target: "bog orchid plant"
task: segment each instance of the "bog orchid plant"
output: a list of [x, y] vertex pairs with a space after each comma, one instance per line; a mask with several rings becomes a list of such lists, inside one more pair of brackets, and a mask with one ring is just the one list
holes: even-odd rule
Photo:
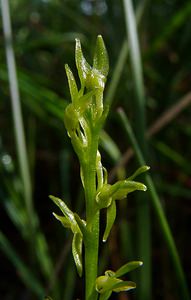
[[[108, 108], [103, 102], [103, 94], [108, 73], [109, 65], [107, 52], [102, 37], [98, 35], [93, 60], [93, 66], [90, 66], [84, 57], [81, 47], [80, 40], [76, 39], [76, 46], [75, 53], [76, 65], [80, 81], [80, 88], [78, 88], [73, 73], [67, 64], [65, 67], [68, 80], [71, 97], [71, 103], [66, 107], [64, 115], [64, 123], [71, 141], [80, 163], [80, 175], [84, 191], [86, 212], [85, 220], [81, 219], [79, 215], [71, 211], [63, 200], [53, 196], [50, 197], [60, 209], [63, 215], [61, 216], [54, 213], [54, 216], [61, 222], [64, 227], [71, 229], [73, 234], [72, 247], [72, 251], [78, 274], [82, 276], [84, 267], [85, 271], [85, 300], [107, 300], [113, 292], [127, 291], [136, 287], [135, 283], [130, 281], [123, 281], [120, 277], [143, 264], [139, 261], [129, 262], [116, 271], [107, 270], [104, 275], [98, 277], [98, 260], [99, 240], [100, 212], [101, 208], [106, 210], [106, 227], [103, 236], [103, 242], [106, 242], [116, 217], [116, 201], [124, 199], [130, 193], [137, 190], [146, 191], [146, 186], [139, 182], [133, 181], [136, 176], [148, 170], [150, 167], [144, 166], [138, 169], [133, 175], [126, 179], [118, 181], [113, 184], [108, 184], [107, 174], [107, 170], [102, 166], [101, 155], [98, 149], [100, 134], [108, 113]], [[84, 250], [84, 255], [81, 254]]]

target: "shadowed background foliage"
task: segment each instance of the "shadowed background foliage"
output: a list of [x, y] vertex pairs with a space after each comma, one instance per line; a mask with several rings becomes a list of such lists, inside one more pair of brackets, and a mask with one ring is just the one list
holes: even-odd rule
[[[3, 33], [3, 22], [0, 22], [0, 194], [0, 284], [0, 297], [5, 300], [20, 299], [42, 299], [45, 294], [52, 296], [54, 300], [84, 298], [82, 281], [78, 279], [70, 251], [71, 235], [51, 216], [55, 208], [48, 198], [49, 193], [64, 198], [70, 207], [82, 216], [84, 215], [84, 205], [83, 192], [79, 177], [79, 165], [65, 130], [63, 120], [63, 112], [70, 96], [64, 66], [67, 62], [76, 74], [74, 55], [74, 41], [76, 37], [80, 38], [87, 60], [91, 61], [96, 38], [99, 33], [103, 36], [109, 54], [110, 70], [105, 92], [105, 101], [110, 104], [110, 112], [100, 143], [103, 161], [110, 172], [110, 181], [128, 176], [141, 162], [130, 148], [133, 143], [132, 137], [126, 127], [127, 123], [121, 121], [117, 108], [122, 107], [129, 119], [141, 151], [147, 164], [151, 166], [151, 174], [162, 207], [157, 206], [152, 193], [148, 191], [143, 199], [138, 193], [119, 203], [117, 219], [108, 242], [100, 248], [100, 275], [107, 267], [115, 270], [122, 264], [130, 260], [144, 259], [144, 266], [131, 274], [137, 283], [137, 289], [129, 293], [114, 294], [112, 299], [126, 300], [131, 299], [145, 300], [156, 299], [188, 299], [187, 283], [191, 282], [190, 239], [191, 221], [191, 124], [190, 120], [191, 108], [191, 51], [191, 5], [190, 1], [166, 0], [145, 1], [87, 0], [11, 0], [10, 7], [13, 40], [6, 40]], [[17, 112], [12, 109], [5, 47], [14, 49], [17, 75], [28, 160], [27, 166], [29, 173], [28, 180], [22, 173], [23, 150], [16, 146], [16, 132], [13, 117]], [[178, 260], [174, 251], [175, 244], [179, 255]], [[105, 215], [103, 211], [102, 220], [104, 229]], [[163, 224], [164, 216], [168, 229]], [[148, 188], [153, 189], [152, 183]], [[143, 178], [147, 185], [147, 178]], [[169, 228], [172, 235], [168, 235]], [[1, 17], [3, 12], [1, 5]]]

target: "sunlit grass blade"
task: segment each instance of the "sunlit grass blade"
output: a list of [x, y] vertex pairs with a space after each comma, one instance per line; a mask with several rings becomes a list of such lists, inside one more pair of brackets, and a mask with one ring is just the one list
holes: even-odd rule
[[[158, 195], [153, 181], [150, 175], [146, 174], [145, 179], [147, 187], [150, 194], [150, 198], [151, 202], [159, 223], [162, 234], [168, 249], [170, 258], [172, 261], [177, 280], [177, 284], [176, 285], [180, 288], [176, 290], [179, 294], [180, 299], [190, 300], [189, 290], [187, 285], [185, 276], [180, 259], [172, 234], [170, 227], [167, 220], [163, 209]], [[145, 161], [144, 156], [138, 144], [135, 136], [130, 125], [128, 118], [122, 110], [119, 110], [119, 116], [125, 130], [135, 152], [135, 154], [138, 160], [140, 165], [144, 165]]]
[[[135, 96], [134, 107], [133, 109], [134, 113], [134, 117], [135, 121], [134, 126], [135, 131], [139, 145], [145, 156], [146, 154], [146, 150], [145, 131], [146, 127], [145, 122], [145, 97], [142, 66], [140, 50], [138, 38], [136, 22], [132, 1], [130, 0], [124, 0], [124, 11], [126, 24], [126, 28], [128, 36], [129, 48], [130, 60], [132, 71], [133, 80]], [[138, 295], [139, 299], [146, 300], [151, 299], [151, 256], [150, 215], [150, 210], [149, 203], [145, 197], [141, 195], [141, 207], [140, 204], [140, 198], [138, 194], [137, 199], [137, 229], [138, 253], [140, 258], [144, 263], [145, 268], [141, 270], [140, 275], [140, 287], [138, 290]]]
[[[107, 89], [105, 98], [105, 102], [111, 106], [113, 102], [120, 79], [123, 71], [126, 66], [126, 62], [129, 51], [129, 44], [127, 39], [125, 39], [121, 47], [121, 49], [118, 58], [117, 63], [115, 64], [112, 76], [111, 81]], [[141, 21], [148, 3], [151, 0], [144, 0], [140, 2], [136, 11], [136, 15], [137, 25], [139, 25]]]
[[27, 153], [25, 137], [23, 121], [21, 109], [20, 97], [19, 93], [18, 84], [15, 61], [14, 52], [12, 44], [12, 35], [10, 15], [9, 9], [9, 5], [8, 1], [1, 1], [2, 12], [3, 28], [5, 39], [5, 46], [7, 62], [10, 90], [11, 97], [12, 111], [14, 123], [15, 136], [20, 170], [22, 179], [25, 198], [25, 203], [27, 211], [30, 226], [29, 230], [33, 231], [34, 224], [35, 220], [33, 217], [34, 212], [32, 198], [32, 189], [30, 175]]
[[[30, 173], [30, 169], [28, 159], [24, 128], [18, 84], [17, 74], [12, 39], [11, 18], [10, 20], [9, 1], [1, 1], [2, 12], [3, 28], [5, 40], [5, 47], [7, 62], [8, 73], [10, 89], [11, 102], [12, 106], [12, 110], [14, 125], [16, 145], [20, 171], [23, 189], [24, 198], [27, 217], [28, 222], [25, 226], [27, 225], [29, 233], [27, 237], [32, 250], [34, 246], [35, 251], [34, 252], [41, 268], [44, 274], [50, 276], [52, 269], [51, 260], [48, 254], [46, 241], [42, 233], [39, 229], [39, 224], [38, 217], [34, 209], [32, 195], [32, 183]], [[19, 200], [22, 201], [22, 196]]]
[[[131, 0], [124, 0], [124, 12], [125, 16], [126, 26], [128, 37], [129, 47], [130, 59], [132, 70], [133, 79], [134, 85], [135, 85], [134, 90], [136, 97], [134, 112], [135, 114], [135, 119], [136, 117], [139, 121], [137, 125], [135, 123], [136, 131], [140, 133], [139, 134], [139, 143], [142, 144], [142, 148], [144, 148], [145, 141], [144, 141], [145, 119], [145, 95], [144, 90], [143, 75], [141, 57], [139, 44], [137, 32], [136, 21], [134, 12]], [[141, 140], [142, 138], [142, 143], [141, 142], [140, 138]]]

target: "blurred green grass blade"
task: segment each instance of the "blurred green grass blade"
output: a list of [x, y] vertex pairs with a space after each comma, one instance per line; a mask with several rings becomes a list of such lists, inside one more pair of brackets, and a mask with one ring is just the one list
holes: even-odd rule
[[190, 174], [191, 176], [191, 167], [190, 162], [185, 159], [183, 155], [182, 155], [178, 152], [173, 149], [166, 144], [161, 141], [156, 141], [154, 144], [154, 145], [163, 155], [167, 157], [188, 174]]
[[[134, 89], [136, 97], [135, 117], [140, 117], [139, 122], [138, 129], [137, 127], [136, 131], [139, 132], [140, 137], [144, 131], [145, 127], [145, 119], [144, 121], [145, 114], [144, 110], [145, 102], [144, 88], [143, 79], [143, 75], [141, 58], [138, 38], [136, 26], [136, 21], [134, 12], [131, 0], [123, 0], [124, 4], [124, 11], [126, 24], [126, 28], [128, 36], [130, 59], [132, 69], [132, 73], [134, 82]], [[142, 138], [143, 140], [144, 138], [144, 134]], [[141, 142], [140, 140], [139, 143]], [[144, 140], [143, 143], [144, 145]]]
[[15, 173], [15, 169], [14, 164], [12, 160], [12, 158], [8, 153], [3, 151], [3, 148], [1, 144], [0, 147], [0, 173], [2, 188], [5, 189], [5, 195], [3, 195], [2, 199], [2, 203], [4, 206], [6, 210], [9, 217], [18, 230], [21, 234], [23, 238], [27, 238], [30, 233], [30, 231], [28, 231], [28, 218], [26, 209], [24, 205], [23, 206], [22, 191], [22, 184], [20, 178], [13, 173]]
[[9, 1], [5, 1], [1, 1], [2, 14], [3, 28], [5, 40], [5, 46], [7, 62], [10, 89], [11, 97], [12, 110], [14, 123], [15, 136], [17, 148], [17, 152], [19, 163], [20, 170], [23, 183], [24, 192], [25, 198], [25, 203], [27, 211], [30, 226], [29, 230], [34, 230], [32, 229], [35, 225], [34, 223], [35, 219], [33, 218], [34, 212], [32, 198], [32, 189], [30, 175], [26, 146], [24, 128], [20, 100], [17, 77], [15, 60], [13, 47], [12, 42], [12, 35], [10, 15], [9, 6]]
[[44, 295], [44, 290], [40, 283], [35, 276], [31, 271], [23, 262], [19, 257], [8, 240], [2, 232], [0, 232], [0, 248], [2, 252], [6, 255], [15, 267], [19, 275], [26, 286], [35, 293], [38, 297], [42, 299]]
[[71, 200], [70, 182], [71, 178], [70, 176], [71, 172], [70, 173], [71, 167], [71, 153], [68, 148], [63, 148], [60, 154], [59, 161], [60, 162], [59, 164], [60, 168], [62, 193], [62, 194], [65, 200], [66, 199], [68, 204], [71, 204], [70, 200]]
[[[111, 106], [111, 105], [113, 102], [116, 92], [117, 86], [118, 88], [119, 83], [123, 70], [126, 65], [127, 56], [128, 56], [129, 47], [127, 39], [125, 39], [122, 45], [119, 56], [118, 57], [117, 63], [115, 64], [112, 76], [111, 81], [106, 91], [105, 102]], [[142, 0], [138, 6], [137, 10], [136, 11], [136, 16], [137, 24], [139, 25], [141, 21], [144, 14], [144, 12], [150, 0]]]
[[[148, 192], [150, 193], [151, 201], [153, 207], [155, 211], [160, 226], [161, 232], [166, 243], [169, 253], [170, 258], [172, 261], [177, 280], [177, 285], [180, 289], [177, 289], [177, 293], [179, 293], [180, 299], [190, 300], [189, 290], [186, 281], [185, 275], [183, 270], [178, 252], [173, 238], [172, 233], [165, 215], [158, 195], [153, 181], [150, 175], [146, 174], [145, 177], [146, 184], [148, 188]], [[145, 165], [145, 161], [144, 156], [138, 144], [135, 136], [130, 125], [128, 118], [122, 110], [119, 110], [120, 119], [126, 132], [134, 150], [140, 165]]]
[[[170, 184], [160, 180], [160, 181], [157, 185], [163, 193], [164, 193], [168, 196], [169, 195], [174, 198], [181, 199], [183, 197], [189, 199], [190, 199], [190, 188], [184, 188], [183, 186], [179, 185], [177, 185], [176, 181], [174, 184]], [[189, 181], [189, 176], [188, 179]]]
[[117, 163], [119, 160], [121, 156], [121, 153], [118, 147], [111, 137], [105, 132], [107, 131], [102, 130], [100, 140], [100, 145], [109, 156], [112, 159], [113, 163]]
[[62, 299], [74, 299], [75, 289], [77, 276], [76, 275], [76, 271], [74, 267], [73, 260], [70, 255], [69, 260], [70, 262], [70, 266], [66, 269], [65, 283], [64, 294]]
[[[46, 114], [50, 114], [54, 117], [62, 121], [63, 121], [63, 112], [67, 104], [65, 100], [59, 97], [55, 92], [44, 86], [40, 85], [27, 74], [23, 70], [19, 69], [18, 72], [18, 80], [21, 92], [23, 96], [23, 104], [27, 106], [33, 113], [44, 121], [48, 122], [50, 125], [50, 120]], [[2, 65], [0, 71], [0, 78], [5, 84], [7, 81], [7, 75], [4, 64]]]
[[23, 190], [28, 222], [27, 226], [29, 233], [28, 237], [31, 248], [35, 247], [35, 253], [38, 259], [40, 267], [45, 275], [50, 274], [52, 269], [51, 264], [50, 258], [47, 253], [47, 249], [45, 239], [39, 229], [38, 218], [34, 210], [33, 204], [32, 193], [32, 189], [29, 166], [26, 145], [24, 129], [23, 120], [21, 109], [20, 97], [19, 93], [16, 66], [13, 47], [12, 38], [11, 22], [10, 17], [9, 5], [9, 1], [5, 1], [1, 1], [2, 12], [3, 28], [5, 40], [5, 46], [7, 62], [9, 81], [11, 97], [12, 109], [14, 123], [15, 135], [19, 164], [23, 186]]
[[[135, 258], [134, 256], [135, 250], [133, 246], [133, 235], [129, 223], [125, 218], [121, 220], [119, 224], [120, 233], [121, 247], [121, 251], [125, 262], [126, 260], [130, 261], [134, 259]], [[127, 211], [128, 208], [125, 206], [126, 209], [123, 208], [125, 207], [122, 207], [123, 211]], [[127, 202], [124, 203], [127, 205]], [[135, 279], [136, 278], [132, 279], [135, 280]], [[127, 250], [128, 248], [128, 252]]]
[[181, 9], [177, 10], [177, 13], [173, 15], [169, 22], [169, 23], [164, 25], [164, 29], [161, 33], [161, 34], [157, 36], [156, 40], [154, 41], [152, 46], [150, 47], [149, 54], [151, 54], [156, 51], [163, 46], [166, 42], [190, 17], [191, 13], [191, 2], [187, 0]]
[[45, 278], [49, 279], [51, 276], [53, 268], [51, 258], [50, 259], [47, 243], [44, 234], [39, 230], [40, 231], [36, 232], [36, 236], [35, 239], [36, 239], [35, 243], [36, 253], [38, 260], [39, 265], [41, 266], [42, 272], [44, 274]]
[[[18, 179], [16, 178], [9, 181], [8, 176], [5, 176], [5, 170], [2, 165], [0, 160], [0, 171], [2, 182], [8, 192], [8, 196], [3, 202], [4, 205], [9, 217], [20, 233], [25, 240], [30, 242], [31, 238], [31, 233], [28, 229], [28, 217], [27, 212], [24, 206], [23, 207], [22, 191], [16, 190], [16, 188], [19, 184]], [[51, 260], [48, 254], [48, 250], [45, 238], [40, 230], [36, 228], [34, 239], [32, 241], [38, 261], [45, 278], [50, 279], [53, 267], [52, 266]]]
[[74, 38], [78, 38], [83, 41], [84, 39], [85, 41], [85, 37], [82, 33], [76, 32], [69, 32], [59, 33], [58, 31], [44, 30], [43, 35], [42, 35], [39, 37], [37, 37], [29, 42], [30, 43], [22, 43], [22, 44], [18, 46], [23, 48], [21, 49], [24, 51], [32, 51], [37, 50], [43, 47], [51, 47], [54, 49], [60, 47], [66, 43], [68, 42], [72, 42], [76, 39]]
[[[134, 127], [138, 142], [139, 146], [143, 152], [146, 157], [146, 146], [145, 133], [146, 129], [145, 120], [145, 97], [142, 66], [140, 50], [138, 38], [136, 22], [132, 1], [130, 0], [123, 0], [124, 6], [124, 10], [126, 25], [126, 29], [128, 36], [129, 48], [130, 60], [132, 71], [133, 80], [134, 86], [135, 98], [133, 112], [134, 110], [134, 118], [135, 120]], [[144, 266], [139, 274], [141, 283], [138, 290], [138, 298], [142, 300], [150, 300], [151, 298], [152, 281], [151, 270], [151, 236], [150, 213], [150, 206], [147, 200], [145, 195], [137, 195], [137, 232], [138, 252], [139, 258], [144, 262]]]
[[[120, 159], [122, 155], [121, 154], [120, 150], [117, 145], [114, 141], [109, 135], [106, 131], [102, 130], [100, 138], [100, 147], [105, 151], [111, 162], [115, 165]], [[126, 172], [124, 167], [122, 165], [117, 171], [117, 178], [120, 179], [124, 179], [126, 176]], [[110, 177], [108, 180], [111, 181], [112, 181]]]
[[123, 71], [126, 61], [128, 53], [128, 44], [127, 40], [125, 40], [122, 45], [121, 49], [116, 65], [115, 65], [111, 80], [110, 84], [106, 91], [105, 102], [111, 106], [112, 103], [115, 96], [117, 87]]
[[13, 223], [17, 228], [21, 234], [23, 238], [28, 238], [28, 235], [29, 233], [27, 229], [27, 217], [26, 210], [23, 209], [15, 205], [17, 204], [13, 202], [13, 198], [12, 198], [10, 199], [5, 200], [5, 207], [8, 215]]
[[40, 85], [35, 81], [31, 79], [31, 76], [22, 70], [19, 70], [18, 74], [19, 76], [19, 82], [21, 89], [22, 92], [29, 95], [31, 99], [30, 101], [34, 101], [33, 99], [39, 100], [38, 101], [38, 105], [43, 107], [43, 110], [50, 112], [51, 112], [51, 108], [53, 108], [53, 113], [55, 117], [57, 117], [61, 118], [61, 113], [63, 119], [63, 112], [67, 104], [67, 102], [56, 94], [55, 92], [44, 86]]

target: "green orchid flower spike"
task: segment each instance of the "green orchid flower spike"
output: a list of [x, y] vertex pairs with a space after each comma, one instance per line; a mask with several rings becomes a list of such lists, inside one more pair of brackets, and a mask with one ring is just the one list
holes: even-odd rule
[[146, 165], [138, 169], [133, 175], [126, 179], [118, 181], [112, 185], [108, 183], [107, 171], [102, 164], [101, 155], [98, 148], [101, 131], [108, 113], [108, 107], [104, 104], [103, 95], [109, 68], [108, 56], [104, 42], [100, 34], [97, 39], [92, 65], [88, 63], [83, 54], [80, 40], [76, 39], [75, 56], [75, 61], [80, 83], [78, 87], [74, 74], [68, 65], [65, 66], [69, 87], [71, 97], [71, 101], [66, 108], [64, 114], [64, 121], [67, 132], [80, 163], [80, 175], [84, 191], [85, 205], [85, 221], [80, 218], [78, 214], [72, 212], [64, 202], [57, 197], [51, 196], [50, 197], [63, 213], [62, 217], [54, 213], [54, 216], [61, 222], [63, 226], [70, 229], [73, 234], [72, 251], [78, 274], [82, 276], [83, 267], [82, 252], [82, 248], [84, 250], [85, 282], [85, 300], [103, 300], [109, 299], [112, 292], [127, 291], [136, 287], [135, 282], [125, 281], [119, 278], [131, 270], [136, 268], [142, 264], [141, 262], [131, 262], [125, 265], [115, 272], [106, 270], [105, 275], [97, 277], [98, 273], [100, 210], [107, 209], [107, 218], [103, 241], [106, 241], [108, 237], [116, 217], [116, 201], [124, 199], [129, 193], [137, 190], [142, 191], [146, 191], [146, 186], [142, 183], [134, 181], [135, 177], [149, 169]]

